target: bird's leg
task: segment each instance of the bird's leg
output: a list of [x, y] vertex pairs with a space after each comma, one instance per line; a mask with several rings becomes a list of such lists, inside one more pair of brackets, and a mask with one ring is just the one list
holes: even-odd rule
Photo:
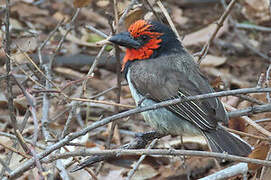
[[136, 132], [135, 139], [133, 141], [128, 144], [126, 144], [120, 148], [125, 149], [140, 149], [145, 148], [145, 147], [148, 143], [149, 142], [157, 138], [160, 138], [167, 135], [165, 134], [161, 134], [155, 131], [149, 131], [151, 132], [137, 133]]
[[[167, 134], [161, 134], [157, 132], [153, 131], [149, 131], [151, 132], [140, 133], [136, 133], [135, 137], [136, 137], [133, 141], [120, 147], [120, 149], [138, 149], [145, 148], [145, 147], [148, 143], [149, 142], [157, 138], [160, 138], [166, 135]], [[111, 155], [95, 155], [88, 158], [71, 170], [71, 172], [74, 172], [88, 166], [94, 165], [92, 164], [102, 161], [106, 161], [110, 162], [111, 161], [113, 162], [121, 158], [119, 156]]]
[[145, 141], [149, 141], [148, 142], [153, 140], [157, 138], [160, 138], [166, 135], [164, 134], [162, 134], [155, 131], [148, 131], [150, 132], [136, 133], [135, 137], [138, 138], [139, 138]]

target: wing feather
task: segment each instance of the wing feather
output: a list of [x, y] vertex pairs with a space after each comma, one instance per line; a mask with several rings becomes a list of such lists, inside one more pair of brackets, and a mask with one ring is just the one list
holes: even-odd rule
[[[137, 91], [144, 96], [148, 94], [148, 98], [153, 100], [159, 102], [176, 98], [184, 98], [191, 96], [213, 92], [214, 92], [206, 78], [202, 75], [195, 64], [190, 62], [184, 62], [176, 61], [176, 57], [168, 57], [167, 61], [161, 58], [156, 59], [133, 62], [130, 67], [130, 79]], [[222, 103], [216, 98], [211, 98], [207, 99], [189, 101], [165, 107], [169, 110], [174, 113], [182, 119], [189, 121], [199, 127], [200, 129], [205, 130], [216, 129], [218, 121], [227, 122], [227, 117]], [[156, 68], [153, 67], [154, 60]]]

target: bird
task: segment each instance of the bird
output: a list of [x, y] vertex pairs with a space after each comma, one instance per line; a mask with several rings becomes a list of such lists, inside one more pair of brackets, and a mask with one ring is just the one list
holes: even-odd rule
[[[109, 38], [110, 42], [126, 48], [125, 56], [122, 61], [122, 71], [126, 78], [133, 98], [137, 106], [150, 106], [163, 101], [179, 98], [184, 98], [202, 94], [213, 93], [214, 91], [207, 78], [203, 74], [193, 57], [186, 49], [173, 31], [168, 25], [155, 21], [140, 19], [131, 24], [127, 32], [121, 32]], [[183, 102], [158, 109], [142, 112], [144, 120], [154, 129], [159, 133], [180, 136], [203, 136], [206, 140], [210, 150], [214, 152], [225, 153], [241, 156], [247, 156], [252, 150], [250, 145], [238, 136], [227, 131], [220, 124], [227, 124], [229, 120], [225, 109], [219, 98], [213, 97], [214, 98], [203, 99]]]

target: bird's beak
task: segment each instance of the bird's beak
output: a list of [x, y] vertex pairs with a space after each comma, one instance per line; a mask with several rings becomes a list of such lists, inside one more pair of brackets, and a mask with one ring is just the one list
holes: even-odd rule
[[126, 47], [127, 48], [131, 48], [138, 49], [141, 45], [141, 44], [132, 38], [129, 32], [123, 32], [118, 34], [117, 34], [113, 36], [110, 39], [109, 37], [109, 41], [115, 44]]

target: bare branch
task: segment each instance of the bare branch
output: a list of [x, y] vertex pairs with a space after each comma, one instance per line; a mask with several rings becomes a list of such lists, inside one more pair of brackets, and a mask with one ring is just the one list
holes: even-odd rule
[[[96, 122], [85, 128], [77, 132], [71, 133], [69, 135], [65, 136], [65, 138], [50, 146], [44, 151], [38, 154], [37, 157], [40, 159], [44, 158], [57, 149], [64, 146], [68, 143], [74, 139], [84, 135], [94, 129], [101, 126], [105, 125], [118, 119], [122, 118], [138, 113], [145, 111], [152, 110], [179, 103], [191, 100], [201, 99], [215, 97], [230, 95], [238, 94], [242, 94], [260, 92], [270, 92], [271, 88], [245, 88], [243, 89], [239, 89], [235, 90], [218, 92], [214, 93], [204, 94], [195, 96], [191, 96], [184, 99], [177, 99], [166, 101], [152, 105], [153, 106], [141, 107], [136, 108], [128, 111], [116, 114], [105, 118], [100, 121]], [[26, 161], [23, 165], [14, 170], [10, 175], [12, 177], [17, 177], [19, 176], [30, 168], [34, 164], [33, 159]]]
[[161, 10], [165, 16], [171, 28], [174, 32], [179, 40], [181, 40], [181, 38], [171, 18], [169, 14], [164, 6], [161, 1], [162, 0], [157, 0], [157, 3]]
[[[142, 155], [135, 165], [134, 166], [132, 170], [130, 171], [129, 172], [127, 177], [126, 180], [130, 180], [136, 171], [139, 166], [145, 158], [146, 156], [147, 155]], [[151, 149], [156, 143], [158, 139], [154, 139], [156, 140], [153, 140], [151, 144], [149, 145], [147, 149]]]
[[201, 52], [201, 53], [198, 58], [198, 64], [200, 64], [202, 60], [202, 59], [204, 56], [204, 54], [207, 54], [209, 47], [213, 40], [216, 36], [221, 27], [223, 26], [224, 22], [229, 15], [231, 10], [232, 10], [233, 7], [237, 0], [231, 0], [230, 4], [228, 6], [224, 12], [221, 16], [216, 25], [217, 25], [215, 31], [214, 31], [209, 39], [204, 46]]
[[270, 167], [271, 167], [271, 163], [270, 161], [255, 159], [226, 154], [227, 153], [221, 153], [202, 151], [185, 150], [163, 149], [137, 149], [139, 150], [131, 149], [125, 149], [103, 150], [91, 150], [83, 149], [85, 150], [76, 151], [52, 156], [45, 162], [48, 163], [54, 161], [57, 159], [65, 159], [71, 157], [82, 156], [87, 157], [85, 156], [100, 155], [115, 155], [113, 156], [119, 155], [117, 156], [124, 155], [151, 155], [172, 156], [193, 156], [206, 157], [210, 157], [241, 162], [251, 163], [255, 164], [264, 165]]
[[[245, 120], [248, 124], [252, 126], [260, 132], [270, 138], [271, 136], [271, 132], [270, 132], [259, 125], [257, 123], [246, 116], [242, 116], [241, 118]], [[223, 105], [228, 109], [232, 110], [236, 110], [235, 108], [229, 105], [225, 104]]]
[[247, 176], [246, 175], [248, 171], [248, 167], [247, 163], [238, 163], [238, 164], [231, 166], [215, 173], [200, 179], [198, 180], [220, 180], [229, 178], [233, 176], [240, 175], [238, 174], [243, 174], [243, 176]]

